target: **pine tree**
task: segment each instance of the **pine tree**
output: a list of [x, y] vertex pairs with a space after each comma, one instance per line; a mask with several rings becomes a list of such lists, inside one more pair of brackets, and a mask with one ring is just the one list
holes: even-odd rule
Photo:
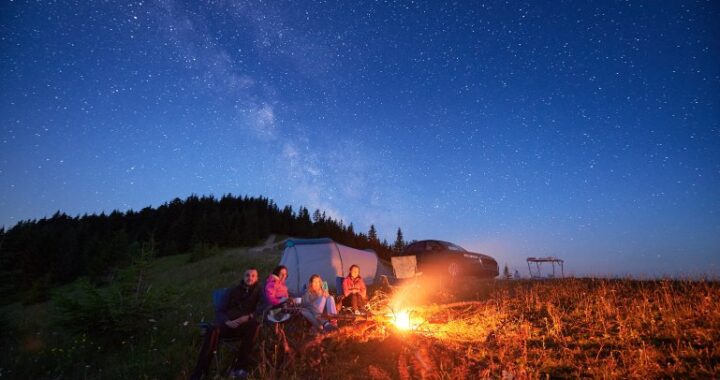
[[398, 228], [397, 233], [396, 240], [393, 246], [393, 253], [396, 255], [401, 255], [403, 252], [405, 248], [405, 243], [404, 238], [402, 232], [400, 228]]
[[379, 238], [378, 240], [377, 232], [374, 225], [371, 225], [369, 230], [368, 233], [368, 239], [371, 245], [375, 244], [379, 244]]
[[512, 277], [512, 276], [508, 267], [506, 263], [503, 270], [503, 277], [507, 280], [511, 279]]

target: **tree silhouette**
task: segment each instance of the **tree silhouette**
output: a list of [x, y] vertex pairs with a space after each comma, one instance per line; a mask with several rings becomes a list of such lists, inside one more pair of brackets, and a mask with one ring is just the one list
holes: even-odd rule
[[401, 228], [398, 228], [395, 242], [393, 245], [393, 251], [394, 255], [401, 255], [403, 252], [405, 248], [406, 244], [402, 233]]
[[512, 276], [508, 267], [506, 263], [504, 266], [503, 273], [503, 277], [507, 280], [511, 279], [512, 277]]
[[371, 244], [375, 244], [379, 243], [377, 232], [375, 228], [374, 224], [372, 224], [368, 232], [368, 239], [370, 243]]
[[184, 200], [176, 198], [156, 208], [146, 207], [139, 211], [120, 211], [71, 217], [59, 211], [49, 218], [21, 221], [10, 229], [0, 228], [0, 304], [14, 302], [23, 299], [33, 301], [46, 296], [48, 288], [55, 284], [66, 283], [84, 275], [94, 282], [104, 282], [111, 278], [118, 269], [132, 264], [136, 257], [149, 247], [155, 256], [159, 257], [222, 247], [253, 246], [273, 233], [298, 237], [329, 237], [340, 243], [360, 249], [373, 249], [382, 258], [389, 259], [393, 251], [386, 241], [379, 241], [374, 224], [367, 234], [356, 233], [351, 222], [346, 228], [341, 221], [337, 221], [317, 209], [311, 217], [307, 208], [301, 206], [296, 213], [290, 205], [280, 209], [273, 201], [263, 197], [234, 196], [228, 193], [219, 199], [212, 196], [198, 196], [193, 194]]

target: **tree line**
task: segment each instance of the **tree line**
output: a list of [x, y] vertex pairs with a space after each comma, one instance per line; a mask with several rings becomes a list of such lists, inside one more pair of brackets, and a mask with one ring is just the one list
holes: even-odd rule
[[270, 199], [263, 197], [236, 196], [229, 194], [218, 199], [212, 196], [191, 196], [183, 200], [177, 198], [156, 208], [147, 207], [139, 211], [114, 212], [71, 217], [58, 211], [52, 217], [20, 222], [8, 230], [0, 229], [0, 297], [8, 303], [22, 297], [30, 301], [47, 298], [46, 291], [53, 285], [66, 283], [84, 275], [96, 283], [105, 280], [119, 268], [129, 265], [150, 244], [158, 257], [220, 248], [255, 245], [272, 233], [297, 237], [329, 237], [342, 244], [361, 249], [372, 249], [382, 258], [388, 259], [395, 252], [401, 252], [405, 245], [401, 230], [397, 230], [397, 239], [392, 246], [385, 240], [380, 240], [374, 225], [365, 233], [355, 231], [352, 223], [346, 226], [342, 220], [336, 220], [317, 209], [311, 214], [304, 206], [295, 211], [291, 206], [279, 207]]

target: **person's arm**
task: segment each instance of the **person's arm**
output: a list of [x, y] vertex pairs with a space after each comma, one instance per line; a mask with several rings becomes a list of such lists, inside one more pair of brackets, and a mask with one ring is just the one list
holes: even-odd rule
[[367, 289], [363, 279], [360, 276], [358, 283], [358, 288], [360, 295], [361, 293], [362, 298], [366, 299], [367, 297]]
[[304, 308], [310, 308], [312, 301], [311, 296], [309, 291], [307, 291], [303, 294], [301, 303], [302, 304], [298, 305]]
[[248, 313], [250, 314], [243, 315], [233, 320], [232, 320], [225, 322], [226, 325], [231, 328], [236, 328], [242, 324], [247, 322], [253, 319], [254, 318], [254, 314], [252, 313]]
[[275, 283], [276, 281], [272, 276], [267, 282], [264, 290], [266, 299], [271, 306], [275, 306], [279, 304], [280, 300], [276, 294], [276, 288]]
[[264, 289], [259, 283], [255, 288], [253, 292], [253, 314], [254, 314], [253, 318], [256, 319], [261, 320], [263, 316], [264, 303], [263, 299]]
[[257, 318], [257, 310], [259, 309], [260, 299], [260, 287], [257, 283], [252, 290], [252, 292], [249, 297], [247, 305], [249, 315], [252, 315], [251, 319]]
[[351, 278], [346, 277], [343, 281], [342, 285], [343, 289], [343, 294], [345, 297], [349, 296], [352, 292], [352, 281], [349, 279]]

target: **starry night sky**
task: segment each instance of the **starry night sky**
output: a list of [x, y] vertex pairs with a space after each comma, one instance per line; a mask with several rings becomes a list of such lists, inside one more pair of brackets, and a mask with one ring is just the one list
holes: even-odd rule
[[157, 206], [178, 196], [231, 194], [268, 196], [281, 206], [319, 208], [365, 232], [372, 223], [391, 242], [399, 226], [407, 239], [439, 238], [497, 257], [499, 263], [526, 273], [525, 256], [558, 255], [566, 260], [566, 270], [575, 274], [636, 275], [720, 273], [720, 11], [714, 1], [580, 1], [510, 2], [360, 1], [135, 1], [15, 1], [0, 4], [0, 224], [7, 228], [24, 219], [39, 218], [61, 210], [72, 215]]

